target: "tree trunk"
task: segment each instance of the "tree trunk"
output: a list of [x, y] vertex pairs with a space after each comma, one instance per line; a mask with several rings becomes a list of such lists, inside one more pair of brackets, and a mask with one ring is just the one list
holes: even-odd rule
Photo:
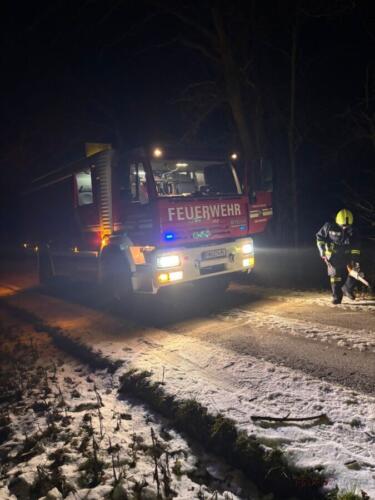
[[298, 195], [297, 169], [296, 160], [296, 149], [295, 116], [296, 90], [296, 77], [297, 55], [297, 20], [293, 27], [292, 36], [292, 41], [290, 65], [290, 104], [289, 115], [288, 138], [290, 165], [291, 191], [292, 216], [293, 228], [293, 242], [295, 247], [297, 247], [299, 242], [299, 218]]
[[253, 191], [255, 187], [255, 173], [251, 166], [251, 161], [254, 155], [253, 140], [252, 142], [251, 131], [245, 112], [245, 107], [242, 93], [240, 69], [234, 58], [231, 46], [231, 43], [226, 34], [222, 14], [219, 8], [213, 7], [212, 12], [214, 24], [219, 41], [223, 70], [227, 98], [238, 133], [241, 144], [244, 157], [244, 163], [249, 186], [249, 192]]

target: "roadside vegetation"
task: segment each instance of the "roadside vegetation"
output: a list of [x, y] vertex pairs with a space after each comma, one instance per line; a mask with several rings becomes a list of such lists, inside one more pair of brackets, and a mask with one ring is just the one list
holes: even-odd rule
[[0, 498], [28, 499], [95, 498], [122, 500], [188, 498], [233, 500], [239, 497], [229, 490], [245, 488], [238, 479], [233, 485], [231, 469], [226, 468], [224, 476], [210, 473], [212, 458], [204, 456], [197, 457], [182, 438], [144, 407], [118, 399], [116, 381], [111, 370], [103, 369], [94, 373], [87, 367], [71, 359], [52, 345], [49, 334], [35, 331], [28, 325], [7, 320], [0, 322]]

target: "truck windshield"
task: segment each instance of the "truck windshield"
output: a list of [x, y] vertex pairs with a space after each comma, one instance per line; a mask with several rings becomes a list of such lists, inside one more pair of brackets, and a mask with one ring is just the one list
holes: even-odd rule
[[169, 197], [173, 196], [186, 197], [193, 197], [223, 195], [236, 195], [241, 194], [240, 186], [236, 175], [230, 163], [215, 161], [183, 160], [178, 160], [152, 159], [151, 164], [152, 169], [157, 191], [159, 197]]

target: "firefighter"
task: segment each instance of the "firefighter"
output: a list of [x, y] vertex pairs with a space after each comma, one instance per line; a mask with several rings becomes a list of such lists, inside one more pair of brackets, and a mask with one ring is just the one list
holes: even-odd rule
[[332, 290], [332, 304], [340, 304], [344, 295], [350, 299], [355, 301], [354, 289], [355, 279], [348, 275], [348, 267], [359, 270], [360, 251], [358, 236], [353, 225], [353, 213], [347, 209], [342, 209], [337, 213], [335, 223], [328, 222], [323, 225], [316, 235], [317, 245], [321, 258], [325, 261], [327, 268]]

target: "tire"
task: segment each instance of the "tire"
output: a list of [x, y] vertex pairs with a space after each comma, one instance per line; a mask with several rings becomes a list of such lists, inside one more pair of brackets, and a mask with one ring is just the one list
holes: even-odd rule
[[129, 300], [132, 295], [131, 274], [128, 263], [124, 255], [118, 247], [113, 247], [109, 246], [102, 253], [100, 265], [100, 276], [101, 286], [104, 293], [108, 298], [123, 302]]
[[50, 254], [47, 248], [41, 248], [38, 254], [38, 276], [39, 284], [44, 285], [49, 285], [52, 283], [54, 276], [54, 271], [52, 259]]
[[222, 294], [226, 291], [229, 286], [230, 282], [230, 278], [227, 276], [214, 276], [216, 277], [207, 278], [200, 280], [194, 281], [194, 285], [201, 293], [218, 294]]

